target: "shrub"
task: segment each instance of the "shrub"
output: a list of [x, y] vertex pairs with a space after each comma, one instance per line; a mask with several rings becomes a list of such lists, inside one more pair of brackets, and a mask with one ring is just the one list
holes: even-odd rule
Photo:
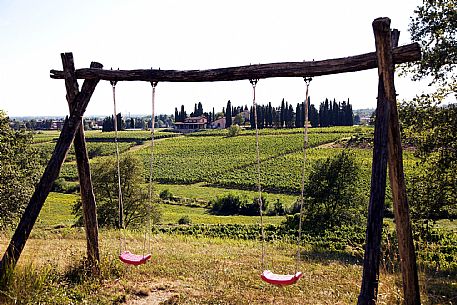
[[286, 214], [286, 211], [282, 202], [281, 203], [279, 199], [277, 199], [273, 206], [273, 209], [269, 210], [267, 214], [270, 216], [282, 216]]
[[183, 225], [187, 225], [192, 223], [191, 218], [187, 215], [182, 216], [178, 221], [178, 224]]
[[234, 137], [239, 135], [241, 131], [241, 127], [239, 125], [235, 124], [233, 125], [231, 125], [228, 129], [227, 137]]
[[78, 192], [80, 188], [78, 182], [69, 182], [62, 178], [57, 178], [54, 182], [52, 189], [53, 192], [63, 193], [68, 194]]
[[173, 199], [173, 195], [168, 189], [164, 189], [166, 190], [161, 191], [159, 195], [159, 197], [163, 200], [171, 200]]
[[228, 194], [228, 195], [221, 197], [216, 198], [214, 201], [210, 201], [211, 210], [210, 208], [211, 213], [219, 215], [234, 215], [239, 214], [240, 210], [240, 207], [245, 204], [246, 200], [245, 198], [241, 198], [232, 194]]
[[[219, 197], [209, 203], [211, 213], [219, 215], [238, 215], [255, 216], [260, 215], [260, 206], [259, 199], [255, 197], [251, 204], [246, 198], [242, 198], [238, 196], [231, 194], [227, 195], [219, 198]], [[268, 203], [264, 197], [262, 197], [263, 211], [266, 212], [268, 205]]]

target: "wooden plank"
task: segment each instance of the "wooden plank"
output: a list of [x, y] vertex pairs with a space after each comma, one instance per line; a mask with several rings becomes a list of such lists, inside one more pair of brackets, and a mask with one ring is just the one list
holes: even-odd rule
[[380, 64], [378, 67], [379, 80], [375, 127], [374, 136], [374, 142], [372, 163], [371, 188], [367, 222], [366, 239], [361, 290], [358, 300], [358, 305], [376, 304], [378, 287], [379, 279], [379, 269], [381, 250], [382, 228], [386, 186], [388, 153], [387, 148], [390, 108], [390, 104], [386, 96], [383, 75], [385, 72], [383, 56], [381, 52], [385, 51], [384, 45], [391, 45], [390, 39], [380, 31], [378, 26], [373, 21], [373, 28], [374, 32], [376, 49]]
[[[98, 228], [95, 197], [92, 185], [89, 161], [84, 133], [84, 127], [81, 123], [75, 135], [74, 142], [80, 188], [85, 229], [87, 244], [87, 253], [88, 261], [92, 268], [93, 273], [98, 274], [100, 259], [98, 241]], [[79, 88], [77, 80], [75, 76], [75, 70], [73, 57], [72, 53], [61, 53], [64, 74], [66, 75], [65, 82], [67, 93], [67, 101], [69, 105], [70, 113], [72, 110], [72, 106], [79, 92]]]
[[[146, 69], [130, 70], [79, 69], [75, 71], [77, 79], [94, 79], [120, 81], [189, 82], [200, 82], [229, 81], [249, 79], [260, 79], [276, 77], [308, 77], [358, 71], [370, 69], [377, 67], [377, 62], [376, 53], [374, 52], [360, 55], [335, 59], [316, 61], [290, 62], [263, 64], [204, 70], [189, 70], [185, 71], [175, 70]], [[420, 46], [416, 43], [403, 46], [393, 49], [393, 55], [394, 63], [397, 64], [419, 60], [421, 56]], [[51, 70], [50, 78], [59, 79], [63, 79], [64, 75], [63, 71]]]
[[[24, 212], [0, 263], [0, 282], [6, 281], [7, 269], [14, 268], [21, 254], [32, 229], [55, 180], [58, 176], [63, 162], [76, 133], [81, 123], [83, 115], [99, 80], [85, 80], [81, 90], [72, 106], [72, 114], [66, 118], [63, 128], [49, 162]], [[93, 63], [94, 67], [102, 67], [102, 64]]]

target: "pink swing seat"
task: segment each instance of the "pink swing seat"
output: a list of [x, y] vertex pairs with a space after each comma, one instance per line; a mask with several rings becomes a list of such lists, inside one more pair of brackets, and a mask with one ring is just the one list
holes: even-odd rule
[[119, 255], [119, 259], [123, 262], [130, 265], [134, 265], [137, 266], [145, 263], [151, 258], [151, 254], [143, 255], [137, 255], [132, 253], [128, 251], [125, 251]]
[[293, 284], [297, 282], [302, 276], [302, 272], [298, 272], [294, 275], [285, 275], [275, 274], [269, 270], [265, 270], [261, 275], [262, 280], [270, 284], [280, 286], [284, 286]]

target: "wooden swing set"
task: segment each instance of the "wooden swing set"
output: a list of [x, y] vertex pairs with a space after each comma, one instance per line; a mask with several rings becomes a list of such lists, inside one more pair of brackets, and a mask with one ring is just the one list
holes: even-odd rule
[[[64, 79], [69, 112], [50, 160], [23, 214], [0, 263], [0, 280], [6, 279], [7, 270], [15, 267], [25, 246], [27, 240], [53, 184], [59, 173], [71, 144], [74, 142], [81, 193], [84, 220], [87, 243], [87, 258], [96, 273], [99, 269], [98, 225], [96, 215], [96, 204], [93, 191], [82, 118], [92, 95], [99, 81], [145, 81], [153, 83], [162, 82], [202, 82], [252, 80], [279, 77], [311, 77], [372, 69], [377, 67], [379, 77], [373, 155], [370, 198], [369, 202], [362, 284], [357, 304], [374, 304], [377, 299], [382, 228], [387, 171], [388, 166], [391, 186], [403, 284], [404, 304], [420, 304], [419, 286], [415, 253], [410, 222], [402, 159], [402, 151], [394, 82], [394, 65], [420, 60], [421, 56], [420, 46], [416, 43], [398, 47], [399, 31], [390, 29], [390, 18], [377, 18], [372, 23], [375, 40], [376, 52], [341, 58], [317, 61], [287, 62], [202, 70], [188, 70], [184, 71], [152, 69], [136, 70], [105, 70], [100, 63], [92, 62], [89, 68], [75, 70], [72, 53], [61, 53], [63, 71], [51, 70], [50, 77], [54, 79]], [[80, 90], [77, 79], [85, 79]], [[264, 272], [263, 276], [275, 281], [270, 274]], [[277, 277], [278, 282], [291, 279]]]

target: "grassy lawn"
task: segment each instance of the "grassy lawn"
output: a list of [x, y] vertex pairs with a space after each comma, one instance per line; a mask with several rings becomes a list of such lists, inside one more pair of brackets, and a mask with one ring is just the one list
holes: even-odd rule
[[[163, 204], [159, 206], [162, 213], [162, 224], [177, 224], [179, 219], [184, 216], [188, 216], [193, 224], [260, 224], [260, 217], [246, 216], [218, 216], [209, 214], [208, 209], [196, 207], [192, 207], [177, 205]], [[264, 224], [280, 224], [285, 218], [282, 216], [264, 216]]]
[[[184, 185], [174, 184], [156, 184], [155, 187], [156, 192], [159, 193], [164, 190], [169, 190], [174, 196], [198, 200], [209, 201], [229, 194], [233, 194], [251, 199], [258, 198], [258, 192], [253, 191], [233, 189], [233, 190], [221, 188], [205, 186], [205, 183], [197, 183], [195, 184]], [[286, 206], [290, 206], [297, 200], [297, 196], [282, 194], [275, 194], [262, 192], [262, 194], [271, 205], [278, 200]]]
[[64, 194], [51, 192], [48, 197], [41, 211], [38, 219], [36, 225], [37, 228], [51, 228], [57, 226], [62, 226], [69, 227], [75, 222], [75, 218], [71, 213], [72, 207], [76, 201], [79, 197], [79, 195], [73, 194]]
[[[17, 269], [14, 284], [0, 298], [4, 304], [117, 304], [125, 302], [129, 304], [159, 304], [159, 300], [169, 302], [164, 304], [355, 304], [358, 295], [362, 269], [358, 263], [343, 255], [324, 255], [305, 248], [300, 268], [305, 274], [298, 284], [280, 289], [261, 282], [259, 275], [261, 271], [260, 262], [261, 252], [260, 243], [256, 242], [160, 235], [154, 237], [152, 243], [152, 263], [134, 268], [123, 266], [116, 257], [119, 249], [115, 231], [103, 231], [100, 237], [102, 253], [102, 281], [91, 278], [88, 274], [83, 272], [80, 261], [84, 253], [83, 233], [79, 234], [80, 239], [53, 239], [50, 235], [47, 240], [33, 239], [29, 241]], [[290, 273], [294, 271], [294, 260], [295, 246], [278, 242], [266, 245], [266, 266], [278, 273]], [[392, 304], [402, 302], [395, 282], [399, 279], [397, 274], [382, 273], [379, 297], [380, 304]], [[131, 235], [127, 242], [128, 249], [141, 254], [142, 246], [142, 239]], [[1, 239], [0, 245], [5, 245], [5, 240]], [[53, 257], [53, 262], [48, 261], [48, 257]]]

